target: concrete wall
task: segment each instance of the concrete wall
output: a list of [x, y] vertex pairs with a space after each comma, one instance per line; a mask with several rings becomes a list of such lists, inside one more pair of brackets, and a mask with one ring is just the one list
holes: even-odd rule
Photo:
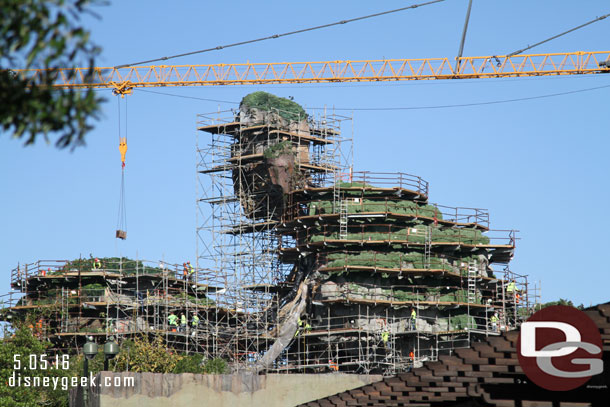
[[[103, 372], [98, 375], [97, 383], [98, 387], [91, 394], [91, 407], [133, 407], [137, 406], [158, 407], [171, 407], [216, 406], [220, 407], [249, 406], [280, 407], [294, 406], [368, 384], [383, 379], [377, 375], [355, 375], [335, 373], [327, 374], [284, 374], [254, 375], [250, 374], [218, 375], [133, 373], [121, 373]], [[131, 387], [101, 387], [109, 378], [111, 382], [133, 376], [135, 385]]]

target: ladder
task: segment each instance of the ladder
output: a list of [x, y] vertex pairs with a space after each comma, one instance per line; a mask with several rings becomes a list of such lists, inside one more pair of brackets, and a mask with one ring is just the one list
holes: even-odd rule
[[337, 213], [338, 212], [338, 208], [342, 200], [341, 197], [341, 178], [339, 173], [335, 172], [334, 182], [333, 187], [333, 213]]
[[478, 264], [475, 260], [468, 263], [467, 284], [467, 295], [468, 303], [471, 304], [476, 302], [477, 293], [476, 292], [476, 283], [478, 275]]
[[69, 290], [63, 287], [62, 286], [61, 297], [61, 305], [60, 328], [60, 332], [69, 332], [69, 328], [68, 326], [69, 322], [69, 318], [68, 314], [69, 310], [69, 305], [68, 300]]
[[495, 295], [494, 302], [499, 303], [504, 303], [504, 298], [503, 281], [501, 278], [497, 278], [497, 282], [495, 284]]
[[340, 212], [339, 227], [340, 225], [339, 236], [340, 240], [347, 240], [348, 228], [348, 201], [344, 199], [340, 201]]

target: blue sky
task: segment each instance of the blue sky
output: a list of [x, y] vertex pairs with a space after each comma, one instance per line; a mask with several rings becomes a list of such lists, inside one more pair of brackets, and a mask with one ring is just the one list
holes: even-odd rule
[[[117, 100], [108, 90], [99, 92], [108, 99], [85, 148], [63, 152], [41, 142], [25, 149], [19, 141], [0, 137], [0, 186], [4, 198], [0, 203], [0, 290], [8, 291], [9, 270], [21, 263], [44, 259], [71, 259], [83, 255], [111, 256], [118, 255], [179, 263], [196, 257], [196, 181], [195, 162], [196, 114], [238, 106], [169, 95], [239, 102], [243, 96], [258, 89], [289, 97], [307, 107], [324, 106], [349, 109], [379, 107], [420, 107], [485, 102], [559, 93], [610, 85], [610, 74], [565, 77], [346, 84], [202, 87], [153, 89], [166, 95], [139, 91], [128, 97], [126, 196], [128, 241], [115, 240], [120, 182]], [[563, 297], [587, 305], [608, 301], [609, 266], [605, 261], [610, 242], [609, 191], [608, 88], [521, 102], [454, 108], [393, 111], [354, 111], [355, 169], [385, 172], [400, 171], [419, 175], [430, 182], [430, 201], [445, 205], [488, 208], [492, 228], [521, 230], [512, 269], [542, 283], [542, 299], [548, 301]], [[100, 19], [85, 18], [85, 25], [92, 30], [92, 40], [104, 48], [97, 66], [111, 66], [186, 52], [327, 23], [416, 3], [401, 1], [367, 2], [284, 2], [116, 1], [96, 9]], [[448, 0], [444, 3], [290, 37], [172, 60], [174, 64], [240, 62], [266, 62], [393, 58], [454, 57], [457, 53], [467, 0]], [[550, 0], [499, 2], [474, 0], [464, 56], [506, 54], [609, 12], [606, 1], [575, 2]], [[539, 47], [530, 52], [606, 51], [610, 18]]]

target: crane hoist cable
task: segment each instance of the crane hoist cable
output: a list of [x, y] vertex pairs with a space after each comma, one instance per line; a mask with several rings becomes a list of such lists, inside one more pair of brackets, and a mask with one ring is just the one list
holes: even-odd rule
[[125, 161], [127, 149], [127, 100], [125, 100], [125, 137], [121, 137], [121, 98], [117, 98], [118, 102], [118, 119], [119, 149], [121, 156], [121, 180], [119, 204], [118, 216], [116, 232], [116, 238], [124, 240], [126, 239], [126, 226], [127, 220], [126, 216], [125, 195]]

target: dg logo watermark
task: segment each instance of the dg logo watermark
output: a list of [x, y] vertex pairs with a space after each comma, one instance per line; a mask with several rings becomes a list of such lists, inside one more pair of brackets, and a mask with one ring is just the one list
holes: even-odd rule
[[550, 306], [537, 312], [521, 325], [521, 329], [517, 344], [517, 350], [519, 362], [525, 374], [532, 382], [545, 389], [555, 391], [568, 391], [583, 385], [593, 376], [602, 373], [604, 369], [602, 358], [602, 342], [598, 327], [585, 313], [575, 308], [564, 306]]

